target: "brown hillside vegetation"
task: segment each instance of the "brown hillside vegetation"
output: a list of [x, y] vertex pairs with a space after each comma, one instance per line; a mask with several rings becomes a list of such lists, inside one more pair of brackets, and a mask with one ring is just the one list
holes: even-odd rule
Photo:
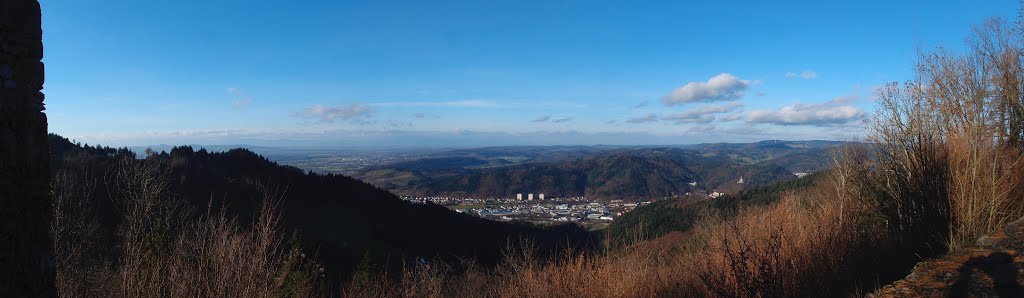
[[[869, 126], [869, 140], [877, 144], [879, 184], [885, 210], [896, 222], [896, 227], [921, 243], [937, 243], [954, 250], [973, 242], [977, 237], [997, 231], [1010, 219], [1019, 217], [1024, 209], [1024, 192], [1019, 191], [1024, 184], [1024, 160], [1021, 155], [1024, 144], [1024, 103], [1022, 99], [1022, 33], [1000, 19], [991, 19], [975, 29], [970, 39], [968, 54], [956, 54], [940, 48], [932, 53], [922, 54], [918, 68], [919, 78], [903, 85], [891, 84], [882, 89], [878, 95], [879, 109], [874, 120]], [[945, 232], [935, 229], [944, 226]]]
[[535, 259], [528, 246], [510, 249], [505, 263], [492, 273], [475, 270], [458, 274], [429, 265], [409, 269], [399, 281], [383, 277], [352, 280], [345, 295], [356, 297], [431, 297], [462, 296], [467, 293], [483, 297], [514, 297], [737, 296], [823, 296], [854, 291], [859, 286], [861, 273], [873, 271], [878, 256], [864, 255], [885, 236], [880, 222], [870, 222], [874, 206], [858, 200], [843, 201], [832, 199], [836, 184], [832, 181], [845, 181], [842, 176], [805, 189], [785, 194], [781, 202], [771, 206], [743, 209], [735, 219], [727, 220], [710, 214], [690, 233], [673, 233], [652, 241], [635, 243], [618, 250], [609, 250], [593, 255], [567, 253], [553, 260]]

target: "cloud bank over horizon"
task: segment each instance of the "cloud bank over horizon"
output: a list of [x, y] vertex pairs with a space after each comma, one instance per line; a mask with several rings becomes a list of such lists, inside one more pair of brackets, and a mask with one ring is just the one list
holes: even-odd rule
[[[289, 148], [327, 149], [334, 148], [370, 148], [377, 147], [400, 148], [457, 148], [500, 146], [599, 145], [678, 145], [721, 142], [755, 142], [769, 139], [808, 140], [819, 139], [807, 134], [779, 131], [779, 138], [766, 138], [762, 134], [770, 132], [762, 129], [741, 129], [706, 125], [667, 135], [654, 134], [640, 131], [606, 132], [585, 132], [572, 130], [560, 131], [539, 131], [515, 133], [465, 130], [449, 131], [382, 130], [376, 131], [336, 129], [325, 128], [302, 130], [278, 129], [205, 129], [170, 131], [148, 131], [144, 133], [91, 136], [64, 135], [69, 139], [87, 144], [117, 147], [127, 146], [186, 145], [244, 145]], [[729, 133], [728, 139], [716, 134]]]

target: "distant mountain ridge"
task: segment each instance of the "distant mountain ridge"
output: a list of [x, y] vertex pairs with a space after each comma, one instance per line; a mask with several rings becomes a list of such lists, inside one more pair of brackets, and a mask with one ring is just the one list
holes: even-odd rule
[[[513, 197], [518, 193], [544, 193], [548, 197], [585, 197], [597, 199], [650, 199], [682, 195], [689, 192], [712, 192], [735, 193], [744, 189], [797, 178], [793, 173], [812, 173], [828, 167], [830, 149], [844, 143], [832, 141], [764, 141], [755, 143], [725, 143], [662, 147], [601, 148], [597, 150], [574, 149], [575, 156], [536, 152], [542, 148], [481, 148], [479, 152], [460, 150], [465, 157], [428, 158], [373, 167], [354, 176], [360, 179], [403, 194], [416, 196]], [[530, 153], [534, 156], [547, 156], [551, 161], [517, 163], [508, 160], [509, 165], [497, 165], [494, 159], [517, 151]]]

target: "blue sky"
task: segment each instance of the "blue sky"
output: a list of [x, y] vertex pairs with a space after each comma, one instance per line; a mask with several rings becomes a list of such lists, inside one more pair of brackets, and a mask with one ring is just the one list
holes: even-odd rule
[[403, 1], [217, 1], [42, 1], [49, 130], [84, 142], [114, 145], [183, 144], [244, 144], [286, 146], [460, 146], [570, 144], [672, 144], [750, 141], [768, 139], [847, 139], [859, 134], [859, 120], [873, 113], [872, 89], [888, 82], [910, 79], [916, 50], [941, 46], [960, 48], [971, 27], [992, 16], [1013, 19], [1017, 14], [1017, 1], [749, 1]]

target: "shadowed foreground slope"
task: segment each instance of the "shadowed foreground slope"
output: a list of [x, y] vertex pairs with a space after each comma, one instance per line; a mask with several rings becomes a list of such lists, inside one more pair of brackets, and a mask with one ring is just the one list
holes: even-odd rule
[[1002, 233], [980, 238], [973, 247], [949, 255], [919, 263], [907, 277], [877, 291], [870, 297], [907, 297], [911, 296], [922, 297], [1024, 297], [1024, 251], [1024, 217], [1007, 227]]

